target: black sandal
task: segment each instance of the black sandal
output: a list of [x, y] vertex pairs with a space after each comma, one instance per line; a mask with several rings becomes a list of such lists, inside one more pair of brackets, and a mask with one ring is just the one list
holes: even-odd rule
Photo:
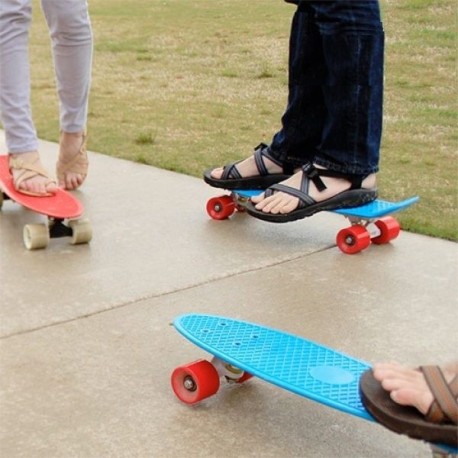
[[[307, 217], [321, 211], [328, 211], [341, 208], [356, 207], [371, 202], [377, 198], [377, 189], [366, 189], [362, 188], [362, 182], [365, 177], [361, 176], [351, 175], [324, 169], [319, 169], [310, 163], [306, 163], [302, 168], [303, 175], [300, 190], [291, 187], [280, 183], [270, 186], [265, 192], [265, 197], [269, 197], [276, 191], [281, 191], [299, 198], [299, 206], [291, 212], [286, 214], [276, 214], [266, 213], [255, 208], [255, 205], [251, 201], [247, 204], [246, 209], [249, 214], [264, 221], [280, 223], [293, 221]], [[351, 188], [323, 201], [317, 202], [307, 194], [311, 179], [319, 191], [323, 191], [327, 188], [319, 176], [324, 176], [338, 178], [344, 178], [351, 182]]]
[[[211, 186], [230, 190], [235, 189], [265, 189], [272, 185], [285, 180], [291, 176], [294, 172], [293, 167], [280, 162], [269, 154], [269, 149], [266, 144], [262, 143], [254, 149], [254, 157], [259, 175], [248, 177], [242, 177], [236, 166], [240, 161], [228, 164], [224, 166], [222, 176], [219, 180], [211, 176], [211, 172], [215, 169], [209, 169], [204, 172], [204, 181]], [[283, 173], [269, 173], [265, 165], [264, 158], [267, 158], [283, 169]]]

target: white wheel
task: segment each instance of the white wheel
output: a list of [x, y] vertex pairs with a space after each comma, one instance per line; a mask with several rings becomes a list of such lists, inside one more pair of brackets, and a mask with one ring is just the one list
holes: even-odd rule
[[91, 242], [92, 236], [92, 227], [89, 220], [69, 220], [69, 226], [72, 230], [72, 237], [70, 243], [73, 245], [87, 243]]
[[24, 226], [23, 235], [23, 240], [25, 247], [29, 250], [33, 250], [45, 248], [49, 245], [49, 232], [48, 228], [46, 224], [29, 224]]

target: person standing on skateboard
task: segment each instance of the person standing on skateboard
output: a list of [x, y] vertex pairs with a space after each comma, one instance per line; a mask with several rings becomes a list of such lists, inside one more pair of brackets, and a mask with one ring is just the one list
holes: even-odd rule
[[[92, 33], [86, 0], [40, 0], [50, 33], [60, 107], [60, 125], [61, 131], [57, 169], [58, 185], [66, 189], [76, 189], [82, 184], [87, 174], [88, 165], [85, 145], [86, 141], [85, 128], [86, 127], [92, 62]], [[32, 0], [1, 0], [0, 15], [0, 104], [1, 120], [5, 130], [9, 159], [9, 164], [15, 187], [19, 191], [26, 194], [40, 196], [49, 195], [55, 192], [57, 185], [54, 180], [50, 179], [40, 160], [37, 135], [32, 118], [30, 102], [30, 73], [28, 53], [28, 38], [32, 15]]]
[[376, 180], [382, 129], [383, 82], [384, 64], [384, 33], [378, 0], [342, 0], [336, 1], [286, 0], [298, 6], [292, 21], [289, 49], [289, 88], [287, 108], [282, 117], [282, 128], [274, 135], [270, 145], [259, 144], [253, 155], [244, 160], [204, 172], [204, 180], [212, 186], [229, 189], [268, 188], [263, 194], [253, 198], [246, 210], [253, 216], [275, 222], [282, 222], [303, 218], [319, 211], [360, 205], [373, 200], [377, 197]]

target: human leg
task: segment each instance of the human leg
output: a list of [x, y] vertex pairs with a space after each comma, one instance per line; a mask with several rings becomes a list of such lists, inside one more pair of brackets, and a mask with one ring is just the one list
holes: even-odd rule
[[[325, 186], [317, 186], [317, 180], [310, 180], [304, 171], [299, 171], [282, 184], [281, 188], [252, 199], [255, 206], [248, 210], [254, 216], [271, 221], [288, 221], [313, 214], [315, 210], [326, 209], [338, 208], [344, 201], [346, 206], [360, 205], [368, 199], [375, 198], [375, 173], [378, 169], [382, 119], [383, 73], [383, 30], [377, 1], [352, 1], [328, 2], [318, 1], [305, 3], [319, 33], [325, 69], [319, 90], [326, 110], [319, 141], [314, 148], [312, 160], [316, 175], [323, 169], [337, 172], [341, 176], [325, 177], [319, 181]], [[361, 183], [361, 192], [353, 193], [355, 179]], [[299, 161], [308, 158], [299, 153], [293, 160]], [[284, 218], [271, 217], [264, 214], [285, 215]], [[310, 211], [304, 210], [307, 205], [311, 207]], [[297, 210], [295, 215], [288, 216]]]
[[46, 195], [53, 192], [56, 188], [55, 184], [49, 178], [41, 163], [38, 152], [38, 141], [34, 124], [33, 125], [30, 98], [30, 75], [28, 45], [29, 28], [31, 23], [32, 11], [31, 0], [2, 0], [0, 11], [0, 108], [2, 123], [5, 130], [6, 142], [10, 158], [10, 166], [16, 188], [22, 192], [35, 195]]
[[[282, 181], [282, 174], [284, 179], [292, 175], [295, 168], [305, 162], [304, 157], [296, 158], [313, 150], [320, 137], [323, 114], [323, 103], [320, 88], [320, 80], [322, 79], [323, 67], [317, 33], [306, 9], [298, 8], [293, 16], [289, 44], [288, 95], [287, 107], [281, 119], [282, 127], [273, 137], [271, 144], [263, 147], [266, 154], [263, 161], [265, 167], [260, 167], [255, 155], [234, 164], [208, 171], [203, 174], [214, 179], [206, 181], [215, 186], [215, 180], [226, 180], [226, 185], [230, 186], [228, 179], [233, 178], [242, 183], [243, 177], [262, 177], [262, 173], [276, 176], [266, 178], [264, 187], [271, 185], [268, 181], [277, 178], [275, 182]], [[303, 46], [302, 41], [307, 41], [308, 46]]]
[[384, 47], [384, 35], [378, 0], [348, 0], [338, 2], [317, 2], [315, 8], [318, 26], [322, 37], [323, 51], [326, 61], [326, 78], [323, 90], [327, 113], [320, 143], [317, 148], [314, 163], [335, 171], [366, 176], [378, 171], [379, 154], [382, 130]]
[[87, 174], [88, 165], [86, 149], [86, 137], [85, 133], [88, 109], [88, 102], [91, 80], [92, 52], [92, 33], [88, 10], [87, 0], [42, 0], [42, 7], [50, 32], [58, 93], [60, 102], [60, 125], [61, 129], [59, 159], [57, 166], [57, 172], [59, 184], [67, 189], [75, 189], [82, 184]]

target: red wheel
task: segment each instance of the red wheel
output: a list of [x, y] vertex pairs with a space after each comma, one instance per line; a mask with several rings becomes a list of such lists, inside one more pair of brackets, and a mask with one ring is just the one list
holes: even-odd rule
[[235, 205], [233, 200], [231, 196], [222, 196], [209, 199], [207, 203], [206, 208], [208, 215], [213, 219], [217, 220], [221, 220], [226, 219], [234, 213], [235, 209]]
[[400, 224], [395, 218], [391, 217], [384, 217], [374, 223], [380, 231], [380, 235], [372, 239], [373, 243], [378, 244], [384, 244], [388, 243], [399, 235], [400, 231]]
[[185, 403], [189, 404], [193, 404], [198, 402], [213, 395], [218, 391], [220, 384], [220, 378], [218, 373], [214, 366], [209, 362], [205, 360], [198, 360], [198, 361], [185, 365], [179, 367], [174, 370], [171, 377], [171, 382], [173, 390], [178, 398]]
[[369, 246], [371, 240], [369, 232], [367, 231], [365, 227], [359, 225], [355, 225], [341, 230], [337, 235], [336, 241], [337, 245], [341, 251], [347, 254], [354, 254], [359, 252], [363, 250]]
[[253, 377], [253, 375], [247, 372], [244, 372], [242, 376], [236, 382], [240, 384], [245, 382]]

